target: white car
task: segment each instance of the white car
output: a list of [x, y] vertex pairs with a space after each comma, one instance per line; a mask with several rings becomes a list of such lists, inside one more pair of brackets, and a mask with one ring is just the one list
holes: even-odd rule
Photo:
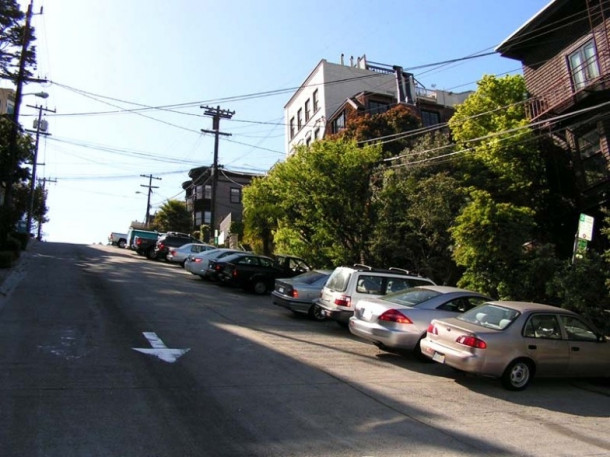
[[195, 275], [199, 275], [200, 277], [205, 278], [208, 276], [207, 270], [209, 265], [209, 261], [235, 253], [241, 252], [243, 251], [227, 248], [217, 248], [188, 256], [184, 264], [185, 270]]
[[178, 263], [184, 267], [185, 262], [188, 256], [211, 250], [216, 249], [216, 247], [212, 245], [201, 243], [189, 243], [183, 245], [179, 247], [175, 247], [169, 248], [169, 251], [166, 257], [166, 261], [173, 263]]

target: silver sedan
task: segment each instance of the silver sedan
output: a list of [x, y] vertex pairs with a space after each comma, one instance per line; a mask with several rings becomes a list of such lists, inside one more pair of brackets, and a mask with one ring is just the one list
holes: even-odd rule
[[421, 343], [422, 353], [437, 362], [442, 363], [463, 371], [485, 376], [500, 378], [504, 387], [510, 390], [524, 390], [534, 377], [610, 377], [610, 345], [604, 335], [578, 314], [558, 307], [534, 303], [496, 301], [484, 304], [455, 318], [433, 320], [428, 329], [427, 336]]
[[283, 278], [275, 280], [274, 290], [272, 292], [272, 303], [290, 310], [294, 313], [302, 313], [306, 314], [312, 319], [320, 321], [326, 318], [321, 312], [320, 307], [313, 300], [319, 298], [321, 291], [332, 271], [328, 270], [312, 270], [290, 278]]
[[198, 275], [203, 278], [206, 278], [208, 274], [207, 272], [209, 264], [209, 261], [215, 259], [235, 253], [242, 252], [238, 250], [227, 248], [216, 248], [218, 249], [209, 250], [193, 255], [188, 256], [184, 266], [185, 270], [195, 275]]
[[414, 351], [417, 356], [421, 356], [419, 345], [421, 340], [426, 336], [426, 331], [431, 320], [437, 317], [450, 317], [455, 316], [490, 300], [487, 296], [474, 292], [453, 287], [429, 285], [411, 288], [379, 298], [362, 299], [357, 303], [354, 314], [349, 320], [349, 329], [351, 333], [372, 343], [384, 350], [403, 350]]

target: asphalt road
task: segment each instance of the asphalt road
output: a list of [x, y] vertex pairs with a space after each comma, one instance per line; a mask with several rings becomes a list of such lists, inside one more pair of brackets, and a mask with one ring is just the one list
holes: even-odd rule
[[123, 456], [127, 457], [246, 456], [309, 457], [332, 456], [610, 456], [610, 387], [608, 383], [578, 380], [537, 380], [524, 392], [503, 391], [498, 381], [459, 374], [447, 367], [383, 352], [351, 336], [348, 331], [331, 322], [313, 322], [271, 305], [271, 296], [257, 296], [205, 282], [178, 267], [160, 262], [152, 262], [117, 247], [34, 243], [0, 297], [0, 457]]

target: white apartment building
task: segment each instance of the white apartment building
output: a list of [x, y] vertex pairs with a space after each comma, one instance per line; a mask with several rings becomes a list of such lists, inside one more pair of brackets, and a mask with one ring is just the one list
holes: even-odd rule
[[325, 137], [328, 120], [347, 99], [359, 93], [366, 92], [385, 95], [396, 99], [396, 103], [407, 103], [415, 105], [420, 99], [428, 104], [432, 103], [441, 106], [452, 107], [464, 101], [470, 92], [455, 94], [443, 91], [427, 90], [417, 84], [412, 75], [403, 72], [402, 68], [367, 63], [366, 56], [351, 60], [346, 64], [342, 55], [339, 65], [322, 59], [284, 107], [286, 127], [285, 138], [285, 150], [287, 155], [291, 154], [296, 146], [302, 144], [308, 145], [314, 141]]

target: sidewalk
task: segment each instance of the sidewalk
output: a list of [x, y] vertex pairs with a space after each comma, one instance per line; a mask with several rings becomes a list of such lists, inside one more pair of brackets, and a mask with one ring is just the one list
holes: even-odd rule
[[14, 263], [12, 267], [8, 268], [0, 268], [0, 299], [6, 297], [10, 292], [14, 286], [23, 275], [24, 273], [25, 261], [33, 244], [39, 242], [33, 238], [28, 244], [26, 250], [21, 252], [20, 256]]

